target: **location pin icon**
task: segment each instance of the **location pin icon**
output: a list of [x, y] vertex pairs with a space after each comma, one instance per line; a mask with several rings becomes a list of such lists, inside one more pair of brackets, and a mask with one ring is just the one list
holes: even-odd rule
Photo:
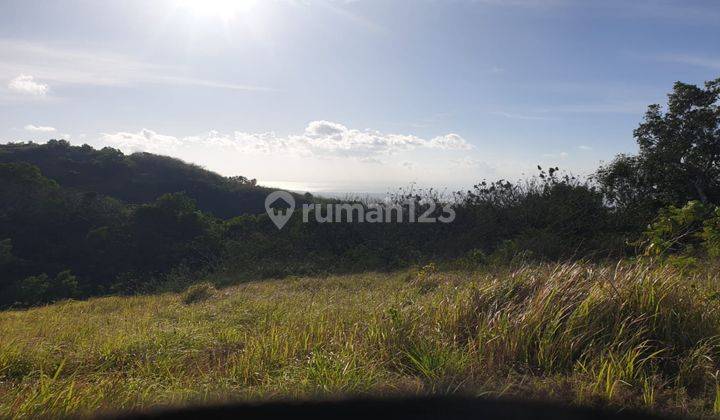
[[[283, 191], [274, 191], [266, 197], [265, 206], [266, 211], [269, 217], [279, 230], [282, 229], [292, 216], [295, 208], [295, 199], [289, 192]], [[271, 205], [280, 199], [288, 204], [289, 208], [285, 209], [273, 209]]]

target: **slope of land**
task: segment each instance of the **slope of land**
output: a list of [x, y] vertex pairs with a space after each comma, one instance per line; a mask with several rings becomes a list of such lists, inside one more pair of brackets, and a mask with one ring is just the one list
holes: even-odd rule
[[292, 278], [281, 281], [252, 282], [217, 290], [210, 286], [195, 286], [182, 294], [98, 298], [82, 302], [65, 302], [25, 311], [0, 311], [0, 416], [61, 415], [238, 400], [328, 396], [451, 393], [516, 396], [594, 406], [631, 407], [678, 413], [711, 414], [720, 410], [718, 377], [720, 349], [720, 286], [716, 273], [681, 274], [671, 269], [628, 263], [621, 265], [539, 265], [468, 272], [439, 272], [432, 266], [389, 274], [368, 274], [320, 278]]
[[66, 141], [51, 141], [46, 144], [20, 143], [0, 144], [0, 163], [29, 163], [38, 167], [43, 175], [55, 181], [62, 186], [84, 192], [92, 192], [115, 198], [127, 203], [135, 204], [148, 203], [167, 193], [183, 192], [197, 202], [199, 209], [222, 218], [228, 218], [244, 214], [259, 214], [264, 212], [264, 199], [273, 190], [256, 186], [255, 181], [241, 176], [229, 178], [174, 158], [146, 153], [124, 154], [118, 150], [109, 148], [96, 150], [89, 146], [72, 146]]

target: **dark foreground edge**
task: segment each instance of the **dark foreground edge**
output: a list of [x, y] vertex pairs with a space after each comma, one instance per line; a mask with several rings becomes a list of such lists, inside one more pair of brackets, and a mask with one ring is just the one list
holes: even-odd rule
[[637, 419], [658, 420], [671, 418], [631, 411], [618, 411], [572, 407], [534, 402], [453, 397], [431, 397], [427, 398], [381, 399], [361, 399], [330, 401], [286, 402], [272, 402], [256, 404], [242, 404], [160, 410], [141, 413], [118, 414], [104, 417], [108, 419], [195, 419], [200, 418], [229, 419], [233, 418], [250, 419], [272, 419], [281, 418], [304, 419], [390, 419], [394, 420], [415, 419], [489, 419], [524, 420], [606, 419], [611, 420]]

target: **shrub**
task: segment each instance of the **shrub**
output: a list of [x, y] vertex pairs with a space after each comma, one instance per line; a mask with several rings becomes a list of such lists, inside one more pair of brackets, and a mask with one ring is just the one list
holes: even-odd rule
[[681, 208], [671, 205], [660, 210], [654, 222], [650, 224], [643, 234], [640, 244], [644, 246], [644, 254], [650, 256], [658, 256], [673, 253], [692, 253], [700, 243], [701, 238], [699, 234], [710, 211], [709, 207], [698, 201], [691, 201]]
[[720, 257], [720, 208], [716, 208], [711, 218], [707, 219], [704, 223], [703, 230], [701, 234], [703, 240], [703, 244], [709, 256], [715, 258]]
[[55, 298], [71, 298], [76, 297], [79, 293], [79, 282], [76, 276], [73, 275], [69, 269], [58, 273], [51, 285], [53, 288], [52, 292]]
[[47, 274], [43, 274], [28, 277], [18, 283], [17, 288], [18, 289], [17, 296], [21, 303], [25, 304], [29, 304], [46, 301], [49, 289], [50, 289], [50, 282]]
[[45, 303], [65, 299], [78, 297], [80, 294], [79, 282], [76, 276], [73, 275], [70, 270], [66, 270], [59, 273], [53, 278], [44, 273], [36, 276], [31, 276], [16, 282], [14, 295], [17, 302], [23, 305], [33, 305], [39, 303]]
[[645, 256], [659, 256], [666, 257], [672, 255], [677, 255], [689, 257], [707, 255], [714, 257], [720, 256], [720, 208], [711, 205], [707, 205], [695, 200], [689, 202], [683, 207], [670, 206], [660, 209], [657, 217], [644, 232], [641, 240], [637, 243], [643, 247]]
[[190, 286], [185, 292], [182, 297], [182, 302], [188, 305], [196, 303], [207, 300], [213, 296], [216, 290], [214, 286], [211, 283], [205, 282]]
[[462, 257], [457, 260], [457, 263], [461, 269], [470, 270], [476, 269], [485, 265], [489, 262], [488, 257], [481, 249], [476, 248], [469, 251]]

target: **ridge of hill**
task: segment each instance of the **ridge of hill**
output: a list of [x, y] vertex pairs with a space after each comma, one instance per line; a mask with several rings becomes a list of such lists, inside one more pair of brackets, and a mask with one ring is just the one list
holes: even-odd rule
[[224, 219], [244, 214], [259, 214], [264, 212], [264, 199], [273, 189], [258, 186], [255, 180], [241, 176], [225, 177], [194, 164], [187, 163], [179, 159], [147, 153], [137, 153], [126, 155], [119, 150], [108, 147], [98, 150], [88, 145], [74, 146], [64, 140], [52, 140], [45, 144], [21, 143], [0, 144], [0, 163], [28, 163], [38, 167], [44, 176], [57, 182], [60, 186], [84, 192], [93, 192], [118, 199], [129, 204], [142, 204], [152, 202], [164, 194], [182, 192], [197, 202], [198, 209]]

